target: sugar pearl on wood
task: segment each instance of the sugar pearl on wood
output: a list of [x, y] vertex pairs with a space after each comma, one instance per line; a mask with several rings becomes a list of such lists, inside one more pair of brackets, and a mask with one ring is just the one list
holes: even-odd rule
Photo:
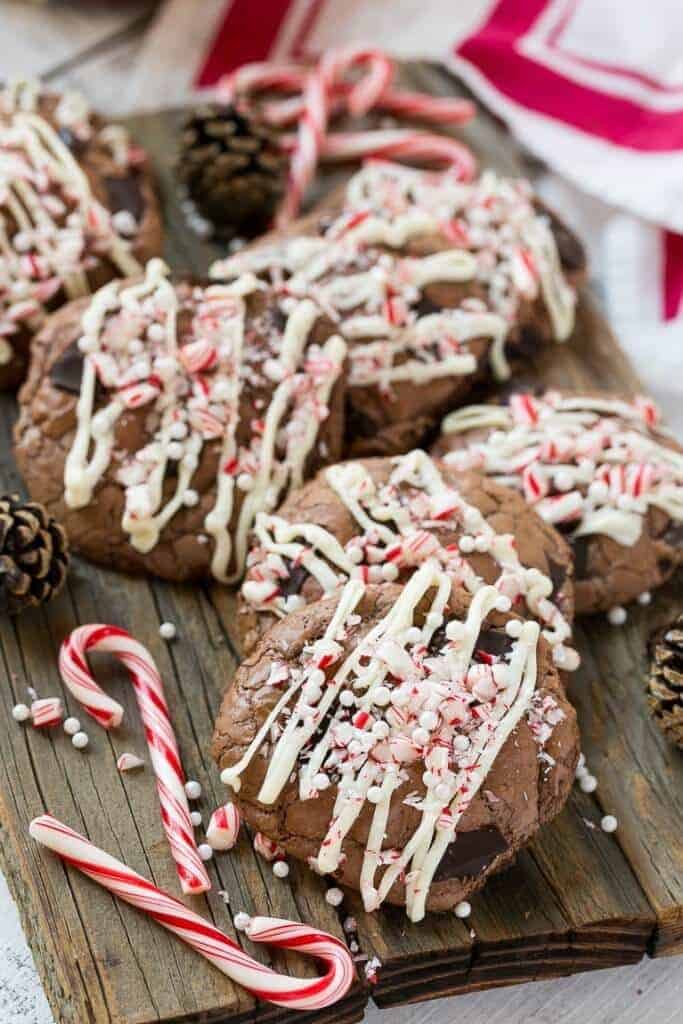
[[176, 636], [176, 628], [173, 623], [166, 621], [161, 624], [159, 628], [159, 634], [163, 640], [173, 640]]
[[244, 912], [238, 912], [233, 919], [234, 928], [238, 931], [245, 931], [249, 926], [252, 918]]
[[615, 832], [618, 826], [618, 822], [616, 817], [612, 815], [605, 815], [601, 820], [601, 827], [604, 832], [609, 833]]
[[627, 621], [627, 614], [626, 609], [621, 606], [615, 606], [608, 611], [607, 616], [609, 623], [614, 626], [621, 626]]
[[209, 861], [213, 856], [213, 851], [211, 847], [208, 843], [203, 843], [198, 845], [197, 850], [200, 857], [204, 861]]
[[184, 787], [186, 795], [189, 800], [197, 800], [201, 797], [202, 789], [201, 785], [198, 781], [192, 780], [188, 780]]
[[464, 919], [470, 916], [471, 912], [471, 904], [467, 901], [461, 901], [454, 907], [455, 914], [459, 919]]
[[81, 725], [79, 719], [72, 716], [66, 719], [63, 724], [63, 728], [65, 733], [70, 736], [73, 736], [81, 731]]
[[202, 817], [201, 813], [197, 811], [193, 811], [190, 815], [190, 820], [193, 826], [197, 827], [201, 826], [202, 822]]
[[31, 716], [30, 708], [25, 704], [19, 703], [12, 709], [12, 715], [15, 721], [21, 723], [28, 721]]
[[289, 865], [283, 860], [277, 860], [273, 865], [273, 874], [277, 877], [281, 879], [286, 878], [289, 874]]
[[325, 898], [327, 903], [333, 907], [337, 907], [343, 902], [343, 894], [342, 890], [336, 887], [328, 888]]
[[85, 749], [89, 744], [89, 736], [84, 732], [80, 731], [75, 733], [72, 737], [72, 743], [75, 748], [81, 750]]
[[586, 793], [593, 793], [597, 788], [597, 780], [594, 775], [587, 774], [581, 776], [579, 779], [579, 784], [582, 791]]

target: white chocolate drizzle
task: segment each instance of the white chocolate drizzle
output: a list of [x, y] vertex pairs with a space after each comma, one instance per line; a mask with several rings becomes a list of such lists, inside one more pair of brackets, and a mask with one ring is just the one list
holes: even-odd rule
[[[393, 383], [408, 380], [423, 383], [442, 377], [474, 374], [478, 362], [467, 346], [474, 339], [489, 339], [489, 357], [494, 374], [502, 380], [511, 374], [505, 355], [505, 339], [522, 303], [543, 296], [557, 341], [566, 341], [574, 325], [575, 294], [562, 273], [555, 240], [547, 218], [535, 211], [526, 182], [502, 178], [489, 171], [471, 185], [462, 185], [447, 174], [436, 174], [374, 161], [353, 177], [348, 185], [343, 210], [319, 238], [295, 237], [258, 247], [214, 263], [211, 274], [226, 280], [247, 271], [268, 276], [292, 295], [311, 295], [339, 325], [340, 332], [351, 342], [351, 386], [377, 385], [389, 393]], [[455, 309], [444, 308], [439, 314], [420, 314], [419, 303], [426, 285], [452, 282], [471, 282], [484, 290], [487, 302], [470, 295]], [[402, 258], [393, 251], [420, 237], [433, 237], [438, 251], [420, 258]]]
[[[84, 362], [75, 436], [65, 464], [65, 502], [75, 509], [90, 504], [96, 487], [115, 456], [115, 426], [126, 410], [148, 409], [145, 431], [150, 436], [142, 448], [118, 458], [117, 480], [126, 493], [122, 526], [135, 550], [147, 553], [155, 547], [164, 529], [183, 506], [197, 505], [201, 497], [192, 486], [205, 443], [220, 444], [215, 481], [215, 500], [203, 523], [214, 544], [212, 572], [220, 580], [238, 579], [245, 561], [247, 536], [257, 513], [273, 508], [289, 486], [300, 486], [306, 461], [328, 412], [328, 401], [344, 362], [346, 345], [337, 335], [318, 346], [308, 340], [320, 312], [309, 299], [295, 303], [287, 319], [283, 339], [268, 338], [257, 352], [245, 337], [247, 296], [265, 287], [250, 273], [227, 285], [196, 286], [182, 304], [161, 259], [149, 261], [143, 281], [125, 287], [114, 281], [95, 294], [82, 320], [83, 335], [79, 342]], [[262, 416], [254, 406], [247, 443], [239, 440], [241, 390], [245, 383], [273, 392]], [[191, 316], [190, 340], [178, 344], [178, 317]], [[107, 392], [107, 402], [96, 409], [98, 386]], [[175, 467], [175, 484], [169, 488], [171, 464]], [[234, 536], [230, 526], [237, 514]]]
[[[578, 653], [568, 645], [572, 628], [552, 597], [553, 581], [538, 569], [521, 564], [513, 535], [496, 533], [479, 510], [462, 496], [457, 487], [446, 483], [436, 463], [425, 452], [416, 450], [392, 460], [394, 467], [387, 483], [378, 485], [361, 462], [344, 463], [325, 469], [325, 478], [358, 526], [358, 532], [344, 546], [326, 529], [314, 523], [291, 522], [278, 515], [258, 514], [254, 527], [254, 545], [247, 560], [247, 573], [241, 593], [252, 608], [282, 617], [306, 602], [301, 594], [286, 596], [284, 585], [293, 567], [300, 567], [315, 579], [326, 596], [341, 587], [349, 578], [375, 583], [394, 580], [419, 566], [427, 557], [435, 558], [452, 580], [474, 594], [485, 584], [472, 565], [469, 555], [486, 552], [501, 571], [495, 586], [512, 604], [523, 599], [530, 613], [542, 623], [544, 636], [552, 646], [555, 663], [568, 670], [578, 667]], [[445, 531], [462, 533], [457, 543], [446, 543], [441, 539]]]
[[[243, 774], [258, 755], [268, 762], [258, 799], [264, 805], [274, 804], [295, 771], [301, 800], [311, 799], [330, 785], [337, 785], [334, 808], [314, 864], [319, 873], [334, 873], [342, 863], [344, 841], [367, 803], [374, 807], [362, 861], [360, 888], [366, 910], [379, 907], [396, 881], [405, 876], [407, 914], [413, 922], [423, 918], [432, 879], [448, 847], [456, 838], [460, 820], [487, 777], [508, 737], [531, 709], [537, 685], [537, 623], [515, 620], [508, 634], [510, 647], [508, 655], [478, 655], [478, 638], [489, 613], [508, 604], [495, 587], [483, 586], [474, 594], [463, 622], [447, 609], [453, 581], [435, 559], [428, 559], [408, 581], [390, 611], [343, 657], [348, 630], [359, 623], [358, 607], [367, 584], [351, 578], [340, 592], [333, 616], [322, 636], [305, 648], [298, 662], [272, 662], [267, 684], [283, 692], [238, 763], [223, 770], [222, 780], [238, 792]], [[423, 792], [405, 798], [421, 815], [417, 828], [401, 850], [384, 847], [392, 799], [407, 779], [407, 766], [424, 765]], [[429, 603], [425, 617], [416, 617], [416, 609]], [[534, 730], [540, 732], [539, 713], [535, 710]], [[555, 723], [564, 716], [556, 707]]]
[[[17, 81], [0, 90], [0, 363], [10, 362], [13, 352], [11, 338], [23, 325], [33, 332], [42, 324], [49, 301], [62, 289], [69, 299], [89, 293], [88, 271], [106, 257], [122, 275], [139, 273], [142, 269], [131, 253], [130, 241], [117, 232], [114, 218], [94, 196], [85, 174], [54, 126], [38, 113], [41, 89], [37, 82]], [[85, 143], [94, 135], [89, 111], [85, 101], [75, 93], [63, 94], [53, 115], [59, 129], [66, 129]], [[128, 147], [127, 141], [121, 159], [125, 158]]]
[[463, 434], [475, 429], [487, 435], [447, 454], [444, 461], [461, 470], [473, 468], [517, 489], [547, 522], [567, 524], [573, 537], [602, 533], [623, 546], [633, 546], [641, 536], [644, 518], [650, 507], [660, 508], [675, 522], [683, 521], [683, 454], [674, 447], [668, 447], [654, 431], [658, 418], [656, 407], [648, 399], [636, 398], [631, 402], [608, 397], [582, 396], [563, 397], [559, 392], [549, 391], [539, 399], [529, 394], [513, 395], [506, 406], [470, 406], [449, 415], [443, 423], [444, 434]]

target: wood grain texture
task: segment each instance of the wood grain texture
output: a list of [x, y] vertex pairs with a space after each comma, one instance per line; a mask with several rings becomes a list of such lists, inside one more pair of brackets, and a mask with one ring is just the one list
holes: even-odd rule
[[[205, 818], [225, 796], [207, 752], [214, 714], [236, 662], [234, 593], [222, 587], [190, 588], [125, 577], [76, 562], [67, 590], [50, 608], [0, 623], [0, 656], [8, 683], [0, 692], [0, 853], [57, 1021], [149, 1023], [166, 1020], [280, 1021], [289, 1015], [255, 1002], [171, 937], [25, 840], [29, 818], [47, 808], [162, 886], [176, 892], [175, 871], [163, 836], [151, 773], [121, 777], [114, 765], [119, 752], [146, 750], [134, 697], [123, 673], [104, 658], [93, 662], [99, 677], [127, 709], [123, 728], [109, 735], [90, 724], [91, 748], [84, 756], [60, 733], [45, 735], [15, 725], [10, 710], [29, 684], [45, 695], [63, 692], [55, 665], [59, 642], [77, 622], [111, 621], [130, 629], [152, 652], [162, 672], [187, 774], [203, 783]], [[340, 920], [351, 911], [357, 918], [362, 954], [382, 960], [374, 1001], [387, 1006], [638, 961], [646, 950], [659, 954], [682, 950], [681, 827], [683, 760], [666, 746], [647, 716], [642, 681], [645, 635], [673, 604], [683, 602], [673, 586], [648, 609], [639, 609], [620, 631], [592, 619], [578, 633], [584, 665], [572, 682], [589, 763], [601, 786], [591, 797], [575, 790], [565, 811], [522, 853], [513, 869], [494, 879], [474, 901], [473, 915], [465, 924], [451, 915], [431, 915], [421, 926], [411, 926], [397, 908], [366, 916], [352, 893], [338, 913], [324, 901], [325, 882], [295, 864], [287, 881], [276, 880], [243, 832], [236, 851], [211, 863], [214, 892], [192, 904], [231, 934], [231, 914], [240, 909], [311, 921], [341, 936]], [[533, 380], [562, 385], [597, 384], [632, 391], [639, 383], [589, 296], [583, 296], [574, 341], [546, 352], [533, 369]], [[176, 196], [172, 170], [178, 112], [132, 119], [131, 128], [154, 157], [170, 229], [166, 256], [176, 268], [202, 272], [217, 251], [187, 230]], [[468, 130], [480, 155], [509, 171], [520, 169], [515, 154], [486, 118]], [[0, 401], [0, 487], [19, 486], [7, 444], [14, 404]], [[359, 984], [342, 1004], [314, 1019], [347, 1022], [361, 1019], [368, 992]], [[283, 970], [313, 970], [290, 954], [270, 954], [244, 940], [251, 953]], [[414, 83], [444, 89], [444, 79], [431, 68], [413, 70]], [[179, 625], [179, 640], [168, 647], [158, 636], [158, 624], [166, 619]], [[603, 812], [616, 813], [621, 824], [616, 835], [605, 835], [598, 826]], [[230, 893], [229, 909], [218, 894], [220, 888]]]

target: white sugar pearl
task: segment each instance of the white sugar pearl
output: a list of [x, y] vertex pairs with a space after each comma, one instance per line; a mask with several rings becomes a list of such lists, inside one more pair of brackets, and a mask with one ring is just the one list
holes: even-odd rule
[[411, 735], [413, 741], [417, 746], [422, 747], [428, 743], [430, 738], [429, 731], [419, 727], [414, 729]]
[[471, 904], [467, 901], [460, 901], [455, 907], [455, 916], [461, 919], [464, 919], [470, 916], [471, 912]]
[[325, 674], [321, 669], [315, 669], [308, 675], [308, 681], [312, 684], [320, 687], [324, 684], [326, 679]]
[[390, 732], [389, 725], [383, 721], [376, 721], [372, 728], [372, 733], [377, 739], [382, 740], [387, 738]]
[[475, 543], [474, 538], [468, 535], [463, 535], [459, 541], [459, 547], [462, 552], [466, 554], [474, 551], [475, 547]]
[[66, 734], [70, 736], [73, 736], [81, 731], [81, 725], [79, 720], [75, 717], [67, 717], [63, 723], [63, 729]]
[[586, 793], [593, 793], [597, 788], [597, 779], [592, 774], [587, 774], [579, 777], [579, 784], [582, 791]]
[[202, 861], [209, 861], [213, 856], [213, 850], [211, 846], [206, 843], [198, 844], [197, 851]]
[[160, 323], [152, 323], [147, 329], [147, 335], [150, 340], [154, 342], [160, 342], [164, 340], [166, 336], [165, 328]]
[[138, 226], [135, 218], [131, 212], [127, 210], [120, 210], [112, 215], [111, 220], [112, 225], [116, 232], [125, 236], [131, 236], [135, 234]]
[[367, 792], [367, 799], [370, 803], [375, 804], [379, 803], [382, 797], [382, 789], [378, 786], [371, 786]]
[[159, 634], [163, 640], [171, 640], [175, 638], [177, 631], [175, 626], [173, 623], [166, 621], [161, 624], [159, 628]]
[[314, 787], [318, 790], [322, 790], [326, 789], [330, 786], [330, 782], [329, 778], [326, 774], [321, 772], [316, 774], [313, 779], [313, 783]]
[[277, 877], [282, 879], [288, 876], [290, 870], [288, 864], [283, 860], [277, 860], [273, 865], [273, 874]]
[[419, 720], [420, 726], [427, 730], [433, 730], [438, 725], [438, 715], [432, 711], [425, 711], [420, 716]]
[[75, 733], [72, 738], [72, 743], [75, 748], [80, 750], [84, 749], [88, 746], [89, 742], [89, 736], [84, 732], [80, 731]]
[[251, 922], [251, 917], [244, 912], [238, 912], [233, 919], [234, 928], [238, 931], [246, 931]]
[[478, 552], [482, 553], [486, 552], [490, 549], [491, 543], [489, 538], [485, 535], [480, 535], [475, 538], [474, 545], [474, 549]]
[[201, 813], [197, 811], [193, 811], [190, 815], [190, 819], [193, 826], [197, 827], [201, 826], [202, 822], [202, 817]]
[[650, 604], [652, 599], [652, 595], [649, 591], [645, 591], [639, 595], [637, 599], [638, 603], [642, 606], [646, 606]]
[[383, 707], [388, 705], [391, 699], [391, 692], [388, 687], [381, 685], [374, 689], [371, 695], [373, 703], [379, 707]]
[[350, 707], [354, 704], [355, 700], [353, 693], [349, 690], [342, 690], [339, 696], [339, 701], [342, 706], [346, 707]]
[[509, 620], [505, 626], [505, 631], [508, 636], [513, 639], [517, 639], [521, 636], [522, 628], [522, 623], [518, 620]]
[[184, 787], [186, 795], [189, 800], [196, 800], [201, 797], [202, 789], [201, 784], [195, 780], [188, 780]]
[[512, 604], [510, 598], [505, 595], [502, 595], [497, 598], [496, 602], [495, 607], [497, 611], [505, 613], [510, 611]]
[[20, 703], [12, 709], [12, 715], [15, 721], [21, 723], [27, 721], [31, 716], [30, 708], [26, 704]]
[[557, 490], [564, 492], [569, 491], [573, 485], [572, 474], [567, 470], [558, 470], [554, 476], [554, 483]]
[[609, 833], [615, 832], [618, 826], [618, 822], [616, 817], [612, 815], [605, 815], [601, 820], [601, 827], [604, 832]]
[[455, 737], [453, 741], [453, 745], [454, 749], [460, 752], [464, 752], [467, 751], [470, 745], [470, 741], [468, 737], [462, 734]]
[[337, 907], [343, 902], [343, 894], [342, 890], [336, 887], [328, 888], [325, 898], [330, 906]]
[[169, 431], [170, 437], [175, 440], [182, 440], [187, 436], [188, 430], [187, 426], [184, 421], [180, 420], [172, 424]]
[[399, 569], [394, 563], [388, 562], [383, 565], [381, 571], [383, 580], [390, 582], [396, 580], [399, 575]]
[[183, 495], [183, 504], [187, 507], [194, 507], [198, 504], [200, 499], [197, 491], [193, 489], [187, 489]]
[[621, 606], [615, 606], [608, 611], [607, 616], [609, 623], [614, 626], [621, 626], [627, 621], [627, 614], [626, 609]]
[[362, 562], [363, 558], [363, 552], [361, 548], [355, 545], [348, 547], [347, 552], [348, 556], [351, 562], [358, 564]]

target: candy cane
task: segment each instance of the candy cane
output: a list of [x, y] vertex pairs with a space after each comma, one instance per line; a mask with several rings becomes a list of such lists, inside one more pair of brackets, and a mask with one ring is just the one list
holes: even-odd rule
[[[281, 91], [298, 94], [279, 100], [267, 100], [259, 111], [264, 120], [275, 126], [282, 126], [296, 122], [303, 114], [305, 107], [303, 94], [311, 68], [300, 65], [274, 65], [256, 62], [244, 65], [221, 80], [218, 86], [219, 97], [226, 102], [238, 100], [248, 101], [253, 94], [265, 91]], [[471, 120], [476, 112], [475, 105], [469, 100], [458, 97], [436, 97], [414, 91], [385, 88], [376, 98], [374, 109], [438, 124], [460, 124]], [[335, 82], [331, 89], [329, 113], [341, 112], [348, 109], [348, 97], [354, 86], [348, 82]]]
[[123, 715], [123, 707], [101, 689], [90, 672], [85, 657], [87, 651], [111, 652], [128, 668], [142, 718], [152, 764], [155, 773], [163, 823], [177, 869], [182, 891], [186, 894], [196, 894], [207, 891], [212, 885], [198, 853], [184, 785], [185, 778], [159, 672], [148, 650], [124, 630], [110, 625], [94, 624], [76, 628], [62, 644], [59, 657], [59, 667], [64, 683], [89, 714], [106, 729], [120, 725]]
[[367, 66], [367, 72], [349, 91], [347, 100], [349, 111], [356, 116], [361, 116], [370, 110], [383, 90], [389, 85], [394, 71], [392, 63], [381, 51], [352, 47], [326, 52], [308, 77], [304, 92], [304, 109], [299, 122], [297, 141], [291, 158], [287, 191], [278, 219], [280, 226], [296, 216], [304, 193], [313, 178], [327, 131], [332, 87], [348, 70], [356, 66]]
[[[476, 171], [476, 160], [467, 146], [449, 137], [403, 129], [395, 130], [334, 133], [327, 136], [321, 151], [322, 158], [328, 160], [355, 160], [364, 158], [417, 160], [423, 162], [442, 162], [448, 164], [459, 180], [471, 181]], [[283, 144], [286, 149], [291, 143], [289, 138], [284, 138]]]
[[335, 1003], [346, 994], [354, 978], [353, 962], [344, 944], [332, 936], [306, 925], [260, 916], [250, 919], [244, 930], [251, 940], [312, 955], [324, 963], [327, 972], [321, 977], [302, 979], [281, 975], [253, 959], [225, 934], [181, 903], [53, 817], [46, 814], [32, 820], [29, 830], [33, 839], [57, 854], [60, 858], [124, 901], [141, 910], [208, 960], [224, 974], [259, 998], [290, 1009], [317, 1010]]

